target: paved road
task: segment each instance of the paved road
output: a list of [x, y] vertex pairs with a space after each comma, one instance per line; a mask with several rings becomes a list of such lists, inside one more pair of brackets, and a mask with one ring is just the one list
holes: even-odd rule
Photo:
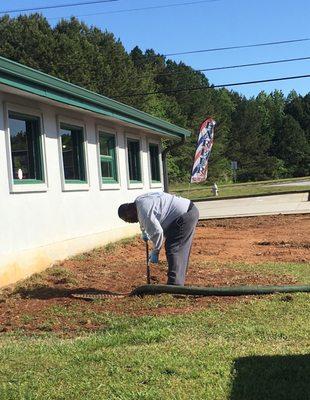
[[197, 202], [195, 203], [199, 209], [200, 213], [200, 219], [224, 218], [233, 217], [264, 215], [287, 214], [310, 213], [310, 201], [308, 201], [308, 193], [295, 193], [293, 194], [287, 194], [267, 196], [262, 196], [247, 198], [221, 200]]
[[269, 187], [281, 186], [279, 187], [290, 186], [310, 186], [310, 180], [305, 180], [307, 181], [290, 182], [282, 183], [273, 184], [265, 185]]

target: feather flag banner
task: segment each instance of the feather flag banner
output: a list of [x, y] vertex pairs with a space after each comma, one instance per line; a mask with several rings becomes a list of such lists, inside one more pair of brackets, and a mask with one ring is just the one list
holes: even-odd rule
[[216, 123], [212, 118], [208, 118], [202, 123], [200, 127], [199, 134], [192, 172], [191, 177], [191, 183], [197, 183], [205, 181], [207, 178], [208, 166], [208, 162], [213, 144], [214, 134], [215, 127]]

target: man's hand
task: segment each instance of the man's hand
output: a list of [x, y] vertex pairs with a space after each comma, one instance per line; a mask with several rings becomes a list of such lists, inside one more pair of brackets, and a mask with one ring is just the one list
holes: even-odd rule
[[141, 239], [146, 242], [150, 239], [149, 238], [148, 234], [144, 231], [142, 231], [141, 238]]
[[159, 260], [158, 259], [158, 252], [153, 250], [152, 250], [149, 257], [149, 262], [151, 263], [158, 264]]

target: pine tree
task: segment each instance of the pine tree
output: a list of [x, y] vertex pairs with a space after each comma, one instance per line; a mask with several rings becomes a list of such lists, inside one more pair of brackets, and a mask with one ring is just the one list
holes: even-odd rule
[[277, 152], [277, 157], [283, 160], [286, 170], [286, 176], [305, 176], [310, 174], [310, 146], [305, 134], [298, 121], [297, 121], [290, 115], [286, 115], [284, 118], [282, 128], [275, 139]]

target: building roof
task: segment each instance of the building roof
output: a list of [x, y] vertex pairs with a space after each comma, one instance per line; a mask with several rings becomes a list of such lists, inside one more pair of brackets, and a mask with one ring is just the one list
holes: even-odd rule
[[42, 97], [102, 115], [136, 125], [145, 129], [151, 130], [165, 136], [180, 138], [190, 136], [190, 131], [187, 130], [129, 106], [70, 83], [26, 66], [2, 57], [0, 57], [0, 83]]

